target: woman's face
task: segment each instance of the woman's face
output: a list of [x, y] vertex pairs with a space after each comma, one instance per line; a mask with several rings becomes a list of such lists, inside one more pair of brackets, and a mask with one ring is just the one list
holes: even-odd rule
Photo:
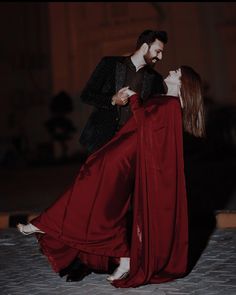
[[164, 80], [168, 88], [170, 87], [168, 86], [172, 86], [173, 87], [174, 85], [179, 86], [181, 85], [181, 70], [180, 68], [174, 71], [169, 71], [169, 74]]

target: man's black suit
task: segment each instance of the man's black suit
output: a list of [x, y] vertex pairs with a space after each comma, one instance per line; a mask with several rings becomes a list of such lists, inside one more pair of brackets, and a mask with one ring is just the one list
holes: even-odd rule
[[[103, 57], [88, 81], [80, 97], [83, 102], [94, 106], [95, 109], [90, 116], [86, 125], [80, 137], [80, 143], [88, 149], [89, 153], [93, 152], [109, 141], [118, 129], [119, 118], [120, 120], [119, 108], [116, 104], [114, 107], [111, 103], [112, 96], [123, 87], [129, 86], [125, 84], [127, 66], [125, 62], [124, 62], [127, 57], [119, 56], [111, 56], [107, 57]], [[147, 66], [144, 75], [142, 88], [140, 96], [143, 101], [147, 100], [152, 94], [160, 94], [165, 93], [165, 90], [162, 76], [154, 70]]]

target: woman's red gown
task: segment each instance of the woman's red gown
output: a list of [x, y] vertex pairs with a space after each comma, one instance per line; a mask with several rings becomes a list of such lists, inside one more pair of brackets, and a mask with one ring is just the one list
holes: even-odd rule
[[[54, 271], [58, 272], [68, 266], [76, 257], [93, 269], [107, 271], [109, 259], [129, 256], [131, 265], [130, 273], [127, 278], [114, 281], [113, 285], [117, 287], [134, 287], [149, 283], [160, 283], [184, 276], [186, 272], [188, 247], [188, 223], [184, 168], [182, 134], [182, 118], [181, 109], [178, 99], [170, 96], [157, 96], [150, 100], [144, 105], [140, 107], [138, 95], [133, 95], [130, 99], [131, 107], [134, 115], [129, 120], [108, 143], [90, 156], [80, 170], [73, 184], [68, 191], [40, 215], [30, 222], [46, 233], [42, 235], [36, 234], [42, 250], [47, 257]], [[127, 237], [127, 215], [130, 205], [132, 205], [133, 215], [131, 237]]]

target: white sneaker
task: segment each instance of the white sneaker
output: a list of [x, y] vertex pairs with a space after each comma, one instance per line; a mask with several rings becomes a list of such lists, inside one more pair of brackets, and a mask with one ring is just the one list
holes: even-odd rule
[[112, 280], [117, 280], [122, 279], [128, 276], [130, 268], [130, 258], [126, 257], [122, 257], [120, 260], [120, 264], [113, 273], [113, 274], [107, 277], [107, 280], [110, 282], [114, 281]]
[[35, 233], [40, 233], [44, 234], [45, 232], [42, 231], [36, 227], [32, 224], [30, 223], [26, 225], [24, 225], [20, 223], [18, 225], [17, 223], [17, 228], [21, 233], [25, 235], [29, 235]]

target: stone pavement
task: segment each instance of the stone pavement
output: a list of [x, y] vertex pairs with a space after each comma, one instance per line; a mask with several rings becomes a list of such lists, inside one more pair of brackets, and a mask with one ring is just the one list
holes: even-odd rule
[[80, 282], [67, 282], [52, 271], [45, 256], [40, 253], [37, 242], [34, 236], [23, 236], [13, 228], [9, 228], [0, 231], [0, 295], [16, 295], [20, 294], [29, 295], [49, 295], [54, 294], [59, 295], [63, 294], [68, 295], [92, 295], [119, 294], [146, 295], [150, 294], [163, 295], [183, 295], [187, 294], [200, 295], [236, 295], [236, 229], [215, 229], [211, 235], [206, 247], [195, 265], [189, 275], [184, 278], [169, 283], [159, 284], [152, 284], [136, 288], [122, 289], [117, 289], [111, 285], [106, 280], [106, 274], [95, 274], [93, 273]]

